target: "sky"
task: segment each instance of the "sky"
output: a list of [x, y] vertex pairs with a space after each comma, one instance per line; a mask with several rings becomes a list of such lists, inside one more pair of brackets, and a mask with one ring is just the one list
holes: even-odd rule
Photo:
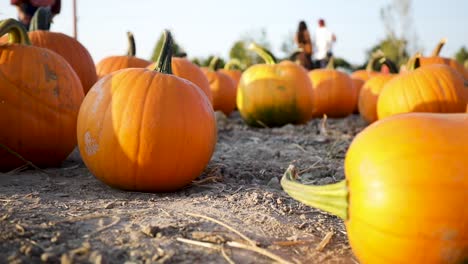
[[[243, 0], [230, 1], [210, 0], [135, 0], [131, 1], [119, 0], [77, 0], [78, 40], [88, 49], [96, 63], [105, 57], [115, 55], [125, 55], [127, 47], [126, 32], [132, 31], [135, 37], [138, 57], [149, 59], [157, 40], [164, 29], [170, 29], [175, 39], [191, 57], [206, 57], [213, 54], [226, 58], [233, 43], [246, 34], [265, 29], [274, 52], [281, 56], [280, 47], [283, 41], [294, 33], [300, 20], [304, 20], [313, 34], [318, 18], [324, 18], [329, 29], [338, 37], [333, 49], [335, 55], [344, 58], [355, 65], [364, 63], [366, 51], [385, 37], [385, 28], [380, 16], [380, 9], [389, 4], [392, 0]], [[468, 10], [468, 0], [413, 0], [411, 14], [413, 23], [412, 27], [417, 35], [418, 51], [428, 54], [442, 37], [447, 37], [448, 41], [441, 55], [452, 57], [461, 46], [468, 46], [468, 17], [464, 10]], [[73, 36], [72, 0], [62, 0], [62, 12], [55, 17], [51, 30]], [[16, 7], [10, 5], [10, 1], [0, 1], [0, 19], [17, 17]]]

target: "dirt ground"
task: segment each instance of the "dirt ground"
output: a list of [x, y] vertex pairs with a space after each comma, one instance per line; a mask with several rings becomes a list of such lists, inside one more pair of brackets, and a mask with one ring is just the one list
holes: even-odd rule
[[[272, 253], [291, 263], [356, 263], [347, 240], [343, 221], [336, 217], [301, 204], [290, 198], [282, 191], [279, 180], [289, 164], [295, 164], [309, 183], [324, 184], [338, 181], [344, 178], [343, 163], [345, 153], [354, 135], [364, 128], [365, 124], [360, 117], [355, 115], [342, 119], [327, 119], [325, 134], [319, 118], [304, 125], [295, 126], [289, 125], [279, 128], [250, 128], [244, 125], [238, 114], [234, 113], [228, 118], [217, 114], [218, 124], [218, 142], [214, 156], [202, 175], [191, 185], [178, 192], [153, 194], [122, 191], [110, 188], [96, 179], [83, 164], [76, 149], [60, 168], [45, 169], [46, 173], [32, 169], [0, 174], [0, 263], [231, 263], [274, 263], [273, 259], [248, 249], [237, 248], [249, 243], [232, 230], [202, 216], [210, 217], [228, 225], [257, 243], [257, 247]], [[334, 234], [321, 251], [319, 245], [327, 235]]]

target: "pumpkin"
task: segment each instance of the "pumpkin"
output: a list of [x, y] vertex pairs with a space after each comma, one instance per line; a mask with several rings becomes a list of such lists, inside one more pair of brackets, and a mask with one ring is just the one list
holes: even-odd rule
[[17, 157], [15, 153], [41, 167], [58, 166], [70, 153], [76, 145], [76, 122], [79, 108], [84, 96], [83, 89], [77, 75], [63, 57], [47, 49], [32, 46], [23, 25], [12, 19], [0, 21], [0, 37], [9, 32], [10, 43], [0, 44], [0, 171], [7, 171], [23, 165], [24, 161]]
[[232, 78], [216, 69], [216, 65], [219, 59], [215, 56], [210, 63], [210, 67], [203, 67], [202, 70], [208, 80], [213, 98], [213, 107], [215, 111], [222, 111], [227, 117], [234, 111], [236, 102], [236, 87], [233, 79]]
[[309, 77], [313, 85], [313, 117], [320, 117], [325, 114], [329, 117], [344, 117], [353, 113], [356, 103], [355, 86], [354, 88], [351, 78], [346, 73], [333, 69], [333, 59], [331, 59], [326, 69], [317, 69], [309, 72]]
[[93, 59], [87, 49], [77, 40], [65, 34], [56, 32], [50, 32], [43, 28], [35, 26], [48, 24], [41, 20], [44, 20], [48, 18], [40, 15], [44, 13], [39, 11], [46, 8], [41, 7], [36, 13], [32, 22], [30, 31], [28, 34], [33, 45], [36, 46], [49, 49], [59, 54], [72, 66], [79, 78], [83, 87], [85, 95], [97, 80], [96, 70]]
[[409, 113], [390, 117], [373, 123], [356, 136], [346, 154], [345, 161], [345, 180], [331, 185], [319, 186], [304, 185], [296, 181], [298, 176], [293, 166], [287, 170], [281, 181], [284, 190], [293, 198], [306, 204], [332, 213], [341, 217], [345, 222], [348, 238], [353, 251], [360, 263], [377, 263], [381, 264], [406, 263], [465, 263], [468, 259], [468, 217], [466, 206], [468, 199], [468, 171], [466, 167], [468, 163], [468, 114]]
[[[190, 61], [184, 58], [172, 57], [171, 63], [172, 69], [173, 74], [184, 79], [186, 79], [192, 82], [200, 88], [205, 94], [211, 103], [213, 103], [213, 97], [211, 92], [210, 85], [206, 76], [200, 68], [196, 65]], [[156, 63], [153, 63], [146, 68], [150, 69], [154, 69], [156, 67]]]
[[216, 126], [214, 112], [208, 99], [201, 89], [191, 82], [171, 74], [171, 66], [172, 38], [170, 32], [165, 32], [166, 38], [155, 70], [140, 68], [123, 69], [105, 76], [94, 85], [85, 98], [79, 112], [77, 133], [79, 150], [85, 164], [96, 177], [112, 187], [137, 191], [173, 191], [186, 186], [202, 172], [212, 156], [216, 141]]
[[385, 57], [381, 59], [382, 64], [387, 66], [391, 74], [380, 74], [376, 75], [365, 82], [364, 86], [361, 88], [358, 101], [358, 107], [360, 115], [369, 123], [375, 122], [378, 118], [377, 113], [377, 104], [380, 93], [385, 84], [396, 76], [397, 71], [396, 65]]
[[248, 125], [260, 127], [266, 127], [282, 126], [289, 123], [296, 124], [304, 123], [310, 120], [312, 116], [312, 85], [307, 75], [307, 71], [301, 66], [290, 61], [285, 61], [277, 63], [275, 57], [266, 49], [254, 43], [248, 47], [257, 53], [265, 60], [266, 64], [259, 64], [251, 66], [243, 73], [238, 85], [237, 98], [237, 107], [243, 119]]
[[110, 56], [103, 59], [99, 62], [96, 66], [97, 75], [99, 79], [108, 74], [121, 69], [130, 68], [144, 68], [150, 65], [152, 62], [136, 57], [136, 49], [134, 37], [131, 32], [127, 32], [128, 41], [129, 45], [127, 55], [125, 56]]
[[237, 91], [238, 84], [240, 80], [242, 73], [240, 70], [232, 69], [233, 65], [234, 66], [240, 67], [240, 63], [239, 60], [235, 59], [232, 59], [226, 63], [223, 69], [220, 69], [220, 73], [221, 72], [227, 75], [233, 79], [235, 84], [236, 89]]
[[385, 85], [380, 94], [377, 104], [377, 110], [378, 118], [381, 119], [396, 114], [412, 112], [435, 112], [444, 113], [465, 112], [466, 104], [463, 77], [449, 66], [441, 64], [433, 64], [419, 67], [418, 58], [410, 60], [409, 71], [394, 78]]
[[354, 71], [351, 75], [352, 84], [354, 92], [353, 100], [355, 101], [354, 113], [358, 113], [359, 112], [358, 107], [359, 97], [361, 89], [365, 82], [371, 78], [375, 76], [379, 75], [379, 72], [374, 71], [374, 66], [377, 61], [378, 60], [384, 56], [383, 52], [379, 50], [372, 54], [370, 59], [369, 60], [365, 69], [364, 70], [360, 70]]
[[454, 59], [442, 57], [439, 56], [440, 52], [445, 44], [447, 40], [446, 38], [443, 38], [438, 44], [429, 57], [425, 57], [421, 56], [419, 59], [420, 66], [424, 66], [434, 64], [442, 64], [447, 65], [451, 67], [463, 76], [465, 80], [468, 80], [468, 72], [464, 67], [464, 66]]

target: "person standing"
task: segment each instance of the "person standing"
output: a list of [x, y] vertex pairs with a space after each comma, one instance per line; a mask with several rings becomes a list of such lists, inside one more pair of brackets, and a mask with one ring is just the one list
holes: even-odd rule
[[312, 60], [312, 42], [309, 31], [308, 31], [306, 23], [304, 21], [300, 21], [294, 40], [300, 50], [300, 52], [297, 56], [297, 58], [302, 66], [309, 70], [312, 69], [313, 65]]
[[9, 2], [13, 5], [17, 6], [18, 14], [18, 19], [28, 30], [30, 25], [31, 19], [36, 11], [40, 7], [46, 7], [50, 8], [51, 13], [52, 17], [59, 13], [61, 8], [61, 0], [12, 0]]
[[336, 37], [334, 33], [333, 33], [326, 27], [324, 19], [319, 19], [318, 23], [318, 27], [315, 33], [315, 45], [316, 49], [315, 58], [317, 61], [319, 68], [323, 68], [327, 65], [329, 60], [333, 54], [332, 49], [333, 43], [336, 42]]

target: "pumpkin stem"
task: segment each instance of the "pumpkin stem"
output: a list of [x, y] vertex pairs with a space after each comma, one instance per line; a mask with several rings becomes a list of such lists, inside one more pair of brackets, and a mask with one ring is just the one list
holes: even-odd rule
[[128, 45], [127, 56], [132, 56], [132, 57], [136, 55], [136, 47], [133, 33], [129, 31], [127, 33]]
[[30, 23], [29, 31], [43, 30], [48, 31], [50, 28], [50, 24], [52, 20], [52, 14], [49, 8], [41, 7], [39, 7], [34, 14], [31, 20], [31, 25]]
[[371, 58], [369, 60], [367, 64], [366, 69], [367, 72], [371, 72], [374, 71], [374, 66], [375, 62], [385, 56], [384, 55], [384, 54], [380, 49], [371, 54]]
[[164, 38], [163, 45], [157, 60], [156, 61], [154, 70], [165, 74], [172, 74], [172, 64], [171, 66], [173, 47], [173, 39], [171, 34], [169, 30], [164, 30], [163, 37]]
[[408, 71], [411, 71], [416, 69], [420, 67], [420, 57], [423, 55], [419, 52], [418, 52], [408, 60], [406, 67]]
[[230, 60], [224, 65], [224, 69], [226, 70], [230, 70], [233, 66], [235, 66], [240, 69], [241, 68], [241, 64], [239, 60], [235, 58], [234, 58]]
[[385, 57], [383, 57], [379, 59], [379, 63], [386, 65], [389, 69], [390, 73], [396, 74], [397, 72], [398, 74], [398, 69], [395, 63], [389, 59]]
[[334, 57], [332, 57], [334, 56], [330, 57], [329, 61], [326, 67], [326, 69], [333, 70], [335, 69], [334, 62]]
[[277, 60], [273, 54], [264, 47], [261, 46], [255, 43], [251, 43], [248, 48], [248, 49], [253, 51], [259, 55], [265, 62], [267, 64], [276, 64], [277, 62]]
[[437, 45], [433, 51], [431, 55], [432, 56], [439, 56], [441, 50], [447, 41], [447, 38], [442, 38]]
[[212, 71], [216, 71], [218, 63], [219, 63], [219, 58], [218, 56], [214, 56], [210, 61], [208, 68]]
[[281, 180], [281, 184], [286, 193], [296, 200], [313, 207], [326, 211], [339, 217], [345, 220], [348, 218], [348, 192], [346, 180], [336, 183], [327, 185], [319, 186], [301, 184], [297, 180], [298, 174], [294, 166], [290, 165], [284, 174]]
[[2, 21], [0, 21], [0, 36], [2, 36], [8, 33], [9, 35], [9, 43], [18, 43], [24, 45], [31, 45], [31, 42], [27, 34], [27, 32], [25, 28], [21, 23], [14, 19], [10, 18], [11, 19], [6, 19]]

